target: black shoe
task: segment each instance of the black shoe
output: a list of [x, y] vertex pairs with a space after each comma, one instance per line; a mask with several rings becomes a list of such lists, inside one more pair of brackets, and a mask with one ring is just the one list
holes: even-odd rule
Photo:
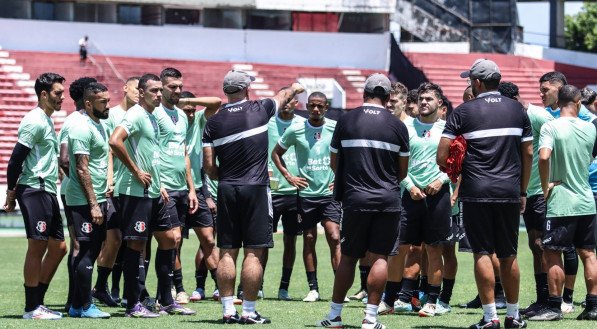
[[69, 311], [71, 307], [71, 303], [69, 302], [67, 302], [64, 307], [64, 312], [68, 314]]
[[496, 309], [505, 309], [507, 308], [506, 303], [506, 299], [504, 295], [502, 294], [500, 295], [496, 295], [495, 300]]
[[481, 308], [482, 306], [482, 304], [479, 295], [477, 295], [474, 299], [465, 304], [460, 304], [459, 307], [463, 308], [472, 309]]
[[590, 309], [589, 308], [585, 308], [581, 314], [577, 317], [577, 320], [597, 320], [597, 307], [594, 307]]
[[96, 299], [96, 300], [109, 307], [116, 307], [119, 305], [112, 298], [112, 297], [106, 290], [102, 291], [93, 289], [92, 292], [92, 297]]
[[542, 309], [532, 316], [527, 315], [530, 313], [527, 313], [526, 317], [527, 317], [529, 321], [555, 321], [560, 320], [563, 318], [563, 314], [560, 309], [554, 309], [547, 307], [543, 307]]
[[507, 329], [514, 328], [525, 328], [527, 327], [527, 323], [519, 316], [518, 318], [508, 317], [505, 318], [505, 326], [503, 326]]
[[523, 308], [519, 310], [519, 312], [522, 316], [526, 316], [526, 313], [530, 312], [534, 312], [535, 313], [545, 306], [544, 304], [538, 301], [536, 301], [532, 303], [526, 308]]
[[240, 321], [238, 322], [241, 324], [270, 324], [271, 320], [267, 318], [261, 316], [259, 313], [255, 312], [255, 316], [250, 317], [246, 316], [241, 317]]
[[233, 315], [224, 315], [222, 320], [224, 324], [236, 324], [240, 322], [240, 317], [238, 313], [238, 312]]
[[110, 294], [111, 294], [112, 299], [117, 303], [119, 303], [121, 302], [121, 298], [119, 296], [119, 291], [117, 290], [112, 290]]
[[500, 324], [499, 320], [486, 321], [482, 318], [479, 323], [471, 325], [468, 329], [498, 329], [500, 328]]

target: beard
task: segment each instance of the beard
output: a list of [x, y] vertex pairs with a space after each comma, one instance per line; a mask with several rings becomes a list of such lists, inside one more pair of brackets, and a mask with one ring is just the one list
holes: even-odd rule
[[107, 119], [109, 116], [109, 111], [107, 110], [103, 112], [100, 111], [94, 108], [92, 112], [94, 116], [100, 119]]

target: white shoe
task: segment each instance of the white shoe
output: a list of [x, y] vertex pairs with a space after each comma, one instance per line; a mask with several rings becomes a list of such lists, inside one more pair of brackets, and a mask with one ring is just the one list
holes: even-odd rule
[[343, 303], [349, 303], [350, 301], [351, 300], [347, 297], [345, 297]]
[[435, 314], [437, 315], [441, 315], [452, 312], [451, 311], [451, 307], [447, 304], [441, 301], [438, 301], [438, 304], [436, 304]]
[[420, 317], [434, 317], [436, 312], [436, 304], [426, 303], [424, 306], [418, 313]]
[[562, 302], [561, 306], [561, 310], [563, 314], [567, 314], [572, 313], [575, 311], [575, 307], [572, 303], [568, 303]]
[[259, 290], [258, 293], [257, 297], [260, 299], [264, 299], [264, 294], [263, 290]]
[[343, 329], [343, 324], [340, 316], [339, 316], [333, 319], [328, 319], [327, 317], [322, 320], [321, 320], [316, 323], [316, 327], [331, 328]]
[[376, 321], [377, 322], [373, 322], [373, 323], [366, 320], [363, 320], [362, 324], [361, 329], [386, 329], [386, 326]]
[[378, 315], [394, 314], [394, 308], [383, 301], [381, 301], [378, 308]]
[[40, 305], [34, 310], [23, 314], [23, 319], [49, 320], [55, 320], [62, 319], [62, 316], [50, 311], [50, 310]]
[[367, 293], [365, 290], [359, 290], [358, 292], [351, 296], [350, 297], [351, 300], [361, 300], [369, 295]]
[[320, 295], [318, 291], [316, 290], [311, 290], [303, 300], [305, 302], [315, 302], [320, 300]]

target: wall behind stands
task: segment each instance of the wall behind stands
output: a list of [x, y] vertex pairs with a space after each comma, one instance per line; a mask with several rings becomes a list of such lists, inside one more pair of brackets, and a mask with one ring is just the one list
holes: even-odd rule
[[[91, 41], [106, 55], [192, 60], [247, 62], [328, 67], [340, 67], [385, 70], [389, 67], [389, 33], [377, 34], [331, 33], [225, 29], [179, 26], [148, 26], [28, 20], [10, 19], [0, 19], [0, 46], [7, 50], [52, 51], [61, 52], [78, 52], [78, 40], [84, 35], [88, 35]], [[93, 54], [97, 50], [91, 49], [89, 53]]]

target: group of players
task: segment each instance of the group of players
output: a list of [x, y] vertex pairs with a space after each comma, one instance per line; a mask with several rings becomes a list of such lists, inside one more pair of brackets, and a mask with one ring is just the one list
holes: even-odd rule
[[[110, 318], [93, 303], [94, 299], [110, 306], [125, 305], [127, 317], [154, 318], [164, 314], [192, 315], [196, 312], [183, 304], [203, 299], [208, 269], [217, 285], [213, 295], [223, 303], [223, 323], [260, 324], [272, 322], [255, 311], [256, 300], [262, 295], [263, 274], [278, 223], [282, 221], [284, 250], [278, 300], [291, 300], [288, 289], [296, 254], [296, 236], [303, 235], [303, 258], [309, 289], [305, 302], [320, 301], [317, 274], [317, 223], [323, 227], [335, 276], [330, 312], [316, 326], [342, 329], [342, 308], [359, 262], [361, 290], [350, 298], [366, 302], [362, 328], [383, 329], [377, 315], [413, 312], [425, 318], [448, 313], [457, 267], [455, 244], [474, 254], [478, 296], [463, 307], [483, 308], [483, 319], [470, 328], [500, 328], [496, 308], [507, 308], [505, 328], [524, 328], [528, 320], [556, 320], [573, 311], [572, 292], [580, 255], [587, 284], [586, 306], [579, 319], [597, 320], [597, 262], [595, 258], [595, 201], [591, 187], [597, 188], [597, 164], [593, 164], [597, 119], [581, 102], [582, 94], [559, 72], [546, 73], [539, 81], [543, 107], [522, 100], [515, 84], [502, 82], [498, 66], [490, 60], [478, 60], [460, 77], [469, 79], [462, 105], [453, 111], [440, 86], [425, 82], [414, 92], [380, 74], [371, 75], [364, 84], [363, 105], [348, 112], [329, 110], [328, 98], [321, 91], [309, 94], [305, 111], [295, 110], [304, 87], [296, 83], [265, 100], [249, 100], [250, 83], [255, 79], [243, 71], [229, 71], [224, 78], [225, 105], [219, 97], [197, 97], [183, 89], [182, 73], [175, 68], [128, 79], [123, 88], [124, 97], [117, 107], [109, 108], [110, 95], [106, 87], [87, 76], [72, 82], [68, 91], [76, 106], [57, 137], [50, 116], [61, 109], [65, 96], [64, 78], [54, 73], [40, 74], [35, 84], [39, 106], [25, 116], [19, 128], [17, 142], [7, 168], [8, 186], [5, 210], [13, 211], [18, 200], [25, 222], [29, 246], [25, 260], [25, 319], [59, 319], [63, 315], [44, 306], [44, 295], [57, 268], [67, 251], [56, 193], [59, 177], [71, 244], [68, 256], [69, 292], [65, 309], [70, 317]], [[519, 312], [518, 303], [520, 276], [517, 261], [519, 215], [522, 211], [534, 257], [537, 302]], [[195, 258], [197, 287], [190, 296], [184, 291], [180, 255], [182, 242], [192, 228], [201, 242]], [[154, 260], [158, 287], [155, 299], [144, 286], [150, 260], [152, 235], [158, 244]], [[240, 283], [235, 295], [236, 263], [240, 247], [244, 249]], [[121, 301], [118, 290], [121, 273], [125, 283]], [[92, 289], [92, 271], [97, 261], [97, 281]], [[108, 292], [107, 279], [112, 272], [112, 292]], [[243, 304], [239, 315], [234, 305]]]

